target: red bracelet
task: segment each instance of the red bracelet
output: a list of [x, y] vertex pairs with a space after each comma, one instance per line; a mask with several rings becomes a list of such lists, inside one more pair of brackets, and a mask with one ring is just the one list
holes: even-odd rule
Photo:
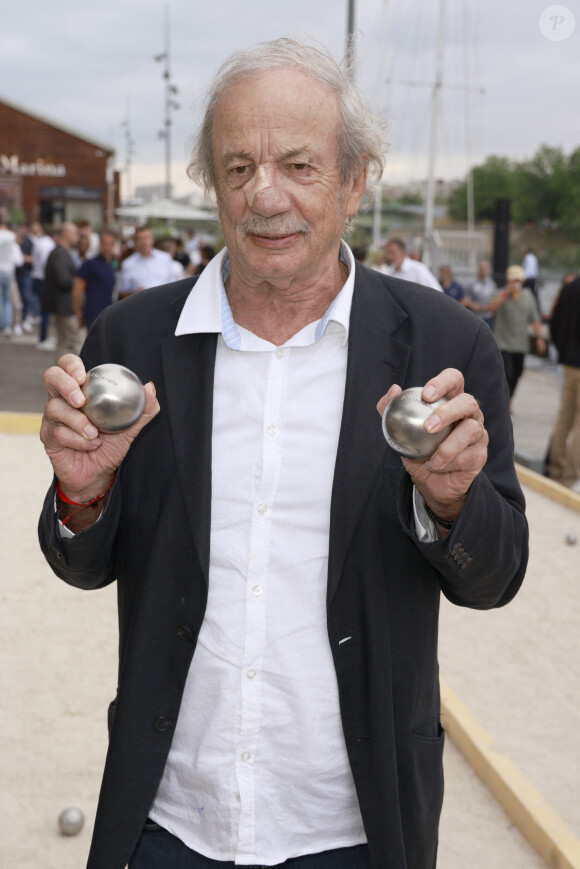
[[58, 498], [63, 502], [80, 508], [81, 509], [72, 511], [65, 519], [61, 520], [63, 525], [65, 525], [71, 517], [85, 508], [94, 504], [103, 499], [111, 489], [116, 479], [116, 470], [109, 485], [105, 491], [86, 503], [75, 502], [66, 496], [57, 480], [56, 485], [56, 493]]
[[111, 482], [106, 490], [88, 502], [82, 503], [71, 500], [63, 491], [57, 479], [56, 485], [56, 492], [59, 499], [65, 503], [75, 506], [88, 506], [96, 502], [104, 497], [109, 492], [113, 485], [116, 477], [116, 470], [111, 481]]

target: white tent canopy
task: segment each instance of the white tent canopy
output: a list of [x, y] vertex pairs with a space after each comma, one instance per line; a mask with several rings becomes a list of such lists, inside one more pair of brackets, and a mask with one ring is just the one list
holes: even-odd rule
[[164, 219], [170, 221], [180, 220], [187, 221], [217, 221], [217, 211], [197, 209], [181, 203], [177, 203], [166, 199], [155, 202], [139, 205], [126, 206], [116, 209], [116, 216], [123, 218], [129, 218], [137, 222], [145, 222], [151, 219]]

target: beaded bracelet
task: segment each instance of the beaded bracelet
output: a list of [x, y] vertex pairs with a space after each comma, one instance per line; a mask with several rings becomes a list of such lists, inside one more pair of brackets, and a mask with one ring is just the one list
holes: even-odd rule
[[431, 508], [430, 508], [425, 501], [424, 508], [425, 506], [425, 511], [429, 517], [433, 522], [446, 530], [451, 531], [454, 525], [454, 521], [444, 520], [437, 516]]

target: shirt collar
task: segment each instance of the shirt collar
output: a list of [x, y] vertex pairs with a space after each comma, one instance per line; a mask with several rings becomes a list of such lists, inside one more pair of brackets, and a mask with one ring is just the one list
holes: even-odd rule
[[[220, 333], [229, 349], [246, 349], [244, 338], [248, 333], [235, 323], [224, 286], [230, 271], [229, 256], [225, 248], [210, 261], [189, 293], [177, 324], [175, 335], [206, 333]], [[312, 344], [319, 340], [326, 331], [330, 323], [337, 324], [344, 334], [343, 344], [347, 342], [354, 284], [354, 256], [346, 243], [341, 241], [340, 258], [350, 271], [345, 283], [321, 319], [305, 327], [286, 343], [290, 346]], [[268, 342], [259, 340], [265, 350], [273, 346]]]

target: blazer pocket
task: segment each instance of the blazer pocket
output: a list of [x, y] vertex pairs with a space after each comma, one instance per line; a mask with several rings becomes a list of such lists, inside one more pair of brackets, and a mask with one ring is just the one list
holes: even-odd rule
[[422, 743], [431, 743], [437, 745], [442, 745], [445, 737], [445, 733], [438, 716], [432, 716], [421, 721], [414, 726], [411, 733], [411, 740]]

